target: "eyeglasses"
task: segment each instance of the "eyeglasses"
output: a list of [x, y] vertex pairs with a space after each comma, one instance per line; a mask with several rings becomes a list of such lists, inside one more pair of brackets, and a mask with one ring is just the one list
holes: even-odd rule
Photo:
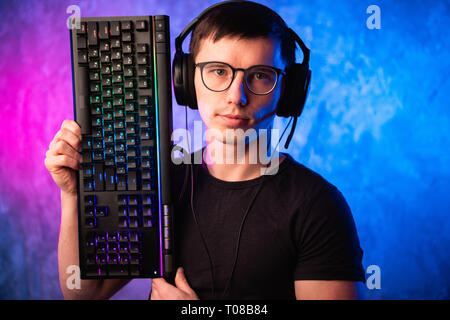
[[238, 68], [234, 68], [227, 63], [215, 61], [205, 62], [196, 64], [195, 67], [200, 67], [202, 81], [206, 88], [215, 92], [221, 92], [227, 90], [231, 85], [237, 71], [244, 71], [244, 81], [246, 86], [249, 91], [256, 95], [266, 95], [273, 91], [277, 84], [278, 80], [280, 74], [285, 75], [283, 71], [275, 67], [263, 65], [258, 65], [252, 66], [246, 69]]

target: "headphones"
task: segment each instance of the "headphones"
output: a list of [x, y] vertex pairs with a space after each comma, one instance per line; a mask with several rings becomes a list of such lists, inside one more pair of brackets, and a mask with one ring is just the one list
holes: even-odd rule
[[[297, 43], [303, 53], [303, 59], [302, 63], [294, 63], [285, 69], [286, 85], [284, 91], [278, 102], [276, 114], [281, 117], [294, 117], [294, 120], [291, 131], [284, 147], [287, 148], [294, 132], [297, 119], [302, 112], [307, 98], [311, 76], [311, 71], [309, 67], [310, 51], [306, 46], [298, 35], [291, 29], [286, 26], [287, 29], [293, 42]], [[188, 106], [192, 109], [198, 109], [194, 83], [195, 64], [193, 56], [189, 53], [184, 53], [182, 49], [182, 43], [187, 36], [196, 26], [201, 19], [215, 8], [221, 6], [225, 6], [231, 3], [237, 3], [242, 2], [255, 3], [250, 1], [235, 0], [233, 1], [226, 1], [218, 3], [206, 9], [196, 18], [190, 23], [185, 28], [175, 40], [175, 44], [176, 52], [174, 57], [172, 66], [173, 78], [173, 84], [176, 100], [179, 105]], [[270, 10], [283, 21], [281, 17], [271, 9]]]

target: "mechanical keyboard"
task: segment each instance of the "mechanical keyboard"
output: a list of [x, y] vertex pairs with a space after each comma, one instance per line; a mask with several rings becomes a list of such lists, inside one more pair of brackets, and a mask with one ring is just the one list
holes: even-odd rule
[[75, 119], [82, 129], [82, 168], [78, 174], [79, 248], [81, 279], [115, 278], [138, 278], [171, 277], [173, 272], [172, 223], [172, 209], [170, 191], [170, 135], [172, 131], [172, 110], [169, 29], [169, 17], [162, 16], [142, 16], [81, 18], [79, 28], [70, 30]]

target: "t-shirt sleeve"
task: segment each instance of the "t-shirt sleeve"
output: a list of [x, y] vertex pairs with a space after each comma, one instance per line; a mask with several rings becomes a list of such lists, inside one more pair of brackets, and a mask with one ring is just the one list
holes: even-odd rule
[[297, 239], [297, 258], [294, 276], [294, 280], [338, 280], [365, 281], [365, 274], [362, 264], [363, 251], [362, 251], [351, 211], [341, 192], [332, 185], [327, 185], [312, 201], [310, 206], [301, 216], [296, 223]]

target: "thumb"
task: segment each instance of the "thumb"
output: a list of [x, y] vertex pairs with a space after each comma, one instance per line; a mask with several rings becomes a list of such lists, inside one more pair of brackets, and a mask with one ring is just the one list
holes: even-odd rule
[[184, 269], [181, 267], [180, 266], [177, 270], [175, 278], [175, 283], [176, 287], [183, 291], [188, 292], [192, 292], [192, 290], [190, 286], [189, 285], [184, 273]]

